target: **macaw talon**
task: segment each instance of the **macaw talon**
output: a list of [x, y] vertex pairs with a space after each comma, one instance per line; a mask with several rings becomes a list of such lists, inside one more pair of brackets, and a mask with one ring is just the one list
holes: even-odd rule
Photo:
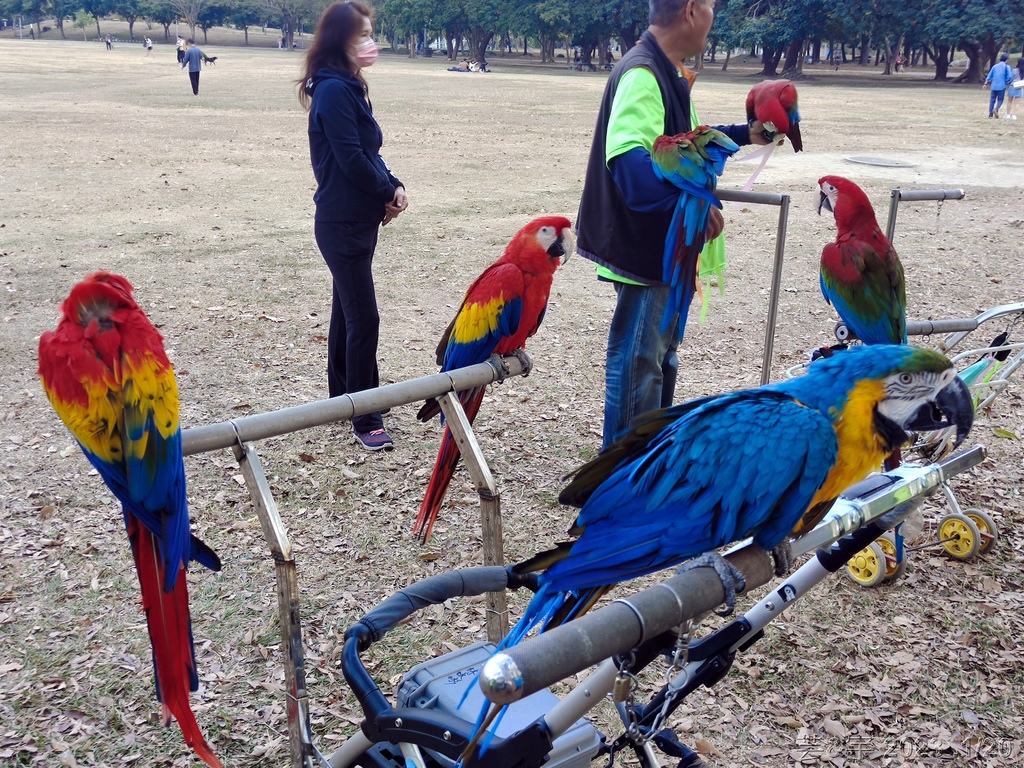
[[510, 375], [510, 369], [505, 361], [504, 362], [503, 356], [497, 353], [493, 353], [488, 357], [487, 361], [498, 373], [498, 383], [503, 382], [505, 378]]
[[969, 432], [973, 424], [974, 409], [971, 394], [966, 385], [958, 376], [936, 396], [935, 402], [921, 407], [905, 428], [917, 431], [929, 431], [955, 427], [956, 431], [956, 438], [953, 449], [958, 448]]
[[721, 581], [725, 592], [724, 609], [715, 613], [721, 616], [729, 616], [734, 612], [736, 603], [737, 593], [746, 590], [746, 582], [743, 573], [717, 553], [709, 552], [687, 561], [677, 569], [677, 573], [681, 574], [698, 568], [709, 567], [713, 569]]
[[786, 537], [783, 541], [770, 551], [775, 564], [775, 575], [780, 578], [788, 575], [792, 570], [794, 562], [794, 556], [790, 540]]
[[522, 348], [518, 348], [509, 353], [510, 354], [519, 360], [523, 369], [523, 377], [528, 376], [532, 370], [532, 360], [528, 354]]

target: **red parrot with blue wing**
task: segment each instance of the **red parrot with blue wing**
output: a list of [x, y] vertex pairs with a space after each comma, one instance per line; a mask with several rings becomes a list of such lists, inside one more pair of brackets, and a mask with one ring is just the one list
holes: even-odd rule
[[56, 331], [42, 333], [39, 345], [39, 376], [52, 405], [121, 505], [138, 575], [152, 648], [157, 698], [161, 702], [165, 726], [175, 717], [187, 742], [207, 765], [216, 768], [222, 765], [203, 737], [189, 703], [189, 693], [198, 689], [185, 571], [191, 559], [217, 572], [221, 565], [217, 554], [190, 533], [175, 377], [160, 335], [133, 298], [131, 285], [124, 277], [100, 271], [76, 285], [62, 305], [62, 316]]
[[[570, 254], [575, 244], [570, 222], [566, 217], [548, 216], [531, 221], [515, 235], [500, 258], [485, 270], [470, 286], [454, 318], [445, 331], [437, 348], [437, 361], [444, 372], [484, 362], [493, 355], [504, 355], [523, 348], [527, 339], [536, 333], [544, 316], [555, 270]], [[413, 531], [424, 543], [428, 540], [461, 454], [450, 429], [446, 426], [437, 458]], [[476, 387], [459, 393], [459, 399], [471, 424], [479, 410], [486, 387]], [[429, 399], [416, 415], [423, 422], [441, 412], [437, 400]]]
[[799, 123], [801, 118], [799, 113], [797, 89], [791, 81], [784, 79], [771, 81], [765, 81], [753, 87], [748, 94], [745, 105], [748, 122], [761, 121], [763, 128], [762, 135], [770, 142], [774, 141], [779, 133], [784, 134], [789, 138], [795, 153], [803, 149]]
[[867, 196], [857, 184], [842, 177], [825, 175], [818, 182], [821, 199], [819, 212], [824, 208], [834, 213], [838, 232], [835, 242], [826, 244], [822, 252], [820, 267], [820, 284], [824, 298], [834, 306], [841, 319], [866, 344], [907, 344], [905, 275], [902, 264], [896, 251], [877, 223], [873, 208]]

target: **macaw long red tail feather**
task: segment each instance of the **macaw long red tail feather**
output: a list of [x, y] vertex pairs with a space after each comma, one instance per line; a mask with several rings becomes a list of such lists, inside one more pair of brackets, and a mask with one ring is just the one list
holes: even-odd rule
[[[433, 471], [424, 496], [420, 511], [413, 528], [413, 533], [424, 545], [429, 539], [443, 501], [461, 456], [459, 447], [449, 428], [446, 426]], [[470, 423], [472, 423], [480, 409], [485, 388], [479, 387], [466, 392], [463, 408]]]
[[171, 715], [177, 720], [186, 742], [210, 768], [223, 768], [203, 737], [189, 703], [189, 692], [198, 689], [185, 571], [182, 565], [173, 590], [168, 592], [163, 591], [164, 571], [156, 537], [129, 512], [126, 516], [128, 533], [137, 569], [151, 643], [158, 699], [162, 705], [164, 724], [169, 724]]

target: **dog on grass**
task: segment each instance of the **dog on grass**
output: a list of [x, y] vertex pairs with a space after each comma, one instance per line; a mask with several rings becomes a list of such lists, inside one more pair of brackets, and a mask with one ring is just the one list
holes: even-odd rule
[[203, 61], [205, 65], [214, 65], [219, 57], [215, 56], [209, 57], [210, 56], [204, 56]]

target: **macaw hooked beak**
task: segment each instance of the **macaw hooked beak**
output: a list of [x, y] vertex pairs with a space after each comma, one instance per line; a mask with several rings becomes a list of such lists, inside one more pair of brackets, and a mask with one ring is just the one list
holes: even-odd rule
[[929, 431], [947, 428], [951, 426], [956, 427], [956, 437], [954, 448], [958, 447], [965, 439], [973, 424], [974, 409], [971, 394], [961, 378], [957, 377], [938, 394], [934, 403], [923, 406], [906, 426], [909, 429], [917, 431]]
[[561, 234], [548, 248], [546, 252], [552, 258], [560, 258], [560, 263], [563, 265], [568, 261], [571, 253], [575, 246], [575, 239], [572, 231], [566, 228], [562, 230]]
[[818, 214], [821, 215], [822, 208], [824, 208], [828, 211], [834, 213], [834, 209], [833, 208], [830, 199], [823, 190], [820, 194], [820, 199], [818, 209]]

